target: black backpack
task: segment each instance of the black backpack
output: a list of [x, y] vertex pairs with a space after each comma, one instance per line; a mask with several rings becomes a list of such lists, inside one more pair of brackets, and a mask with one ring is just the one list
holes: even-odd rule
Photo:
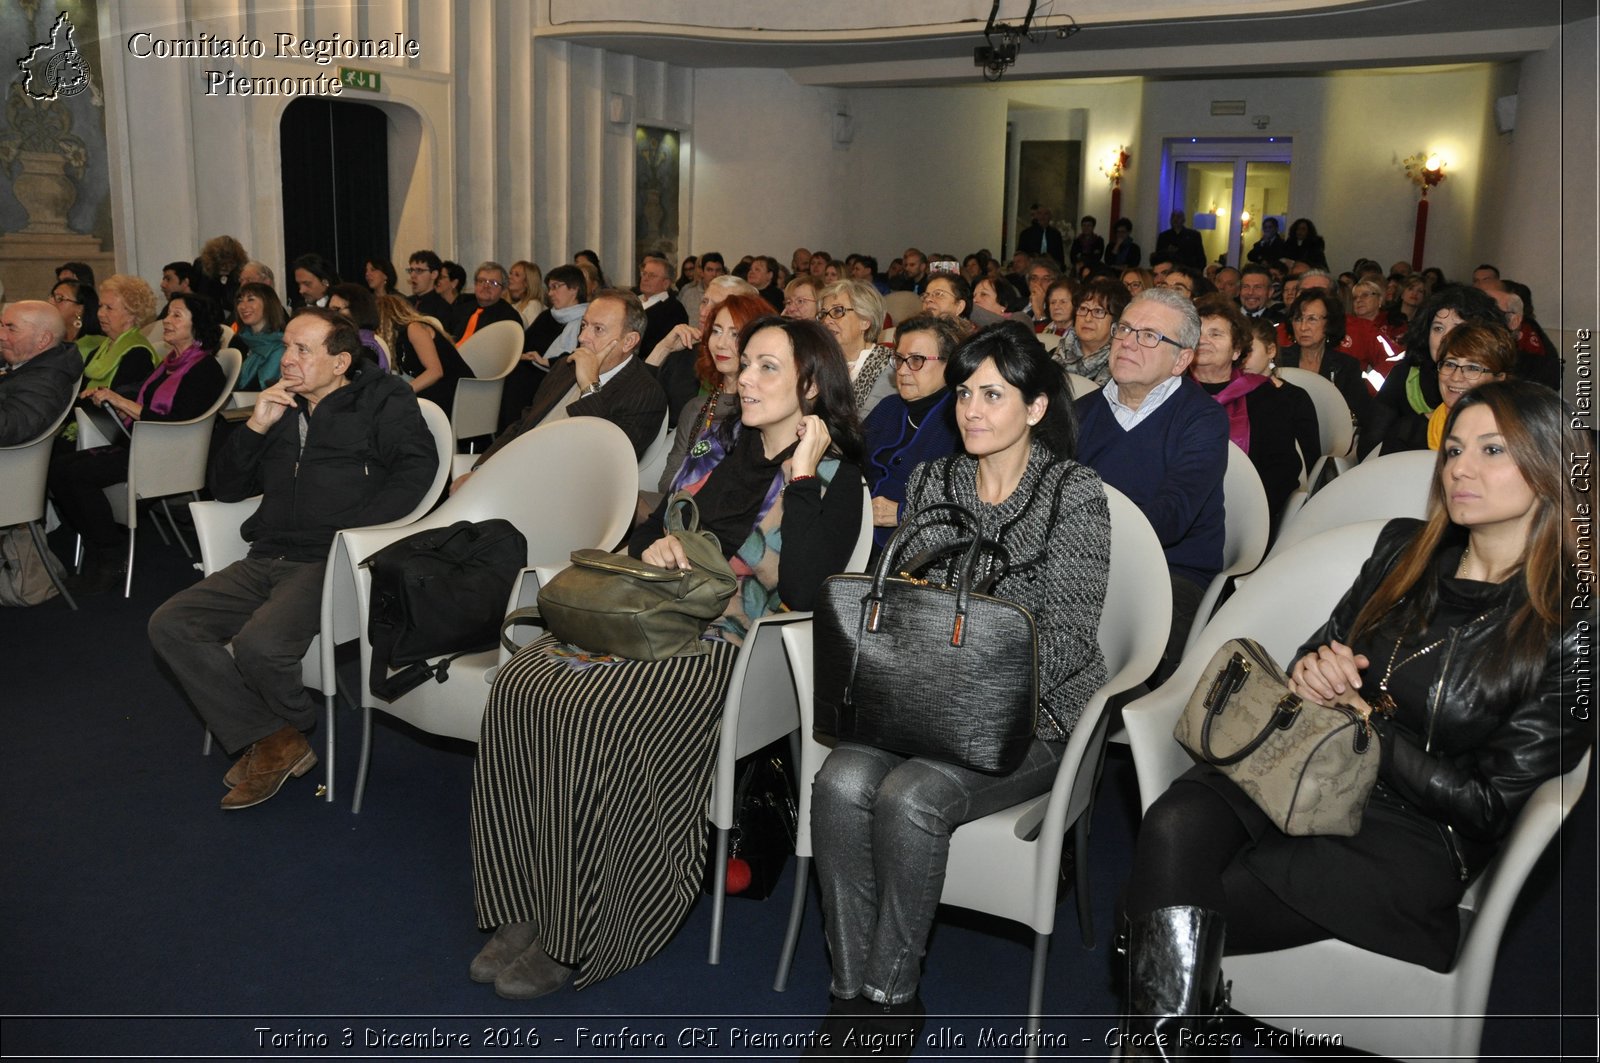
[[[372, 574], [368, 634], [372, 649], [369, 684], [374, 695], [391, 702], [430, 679], [446, 682], [450, 663], [455, 657], [497, 647], [502, 620], [514, 581], [527, 562], [527, 539], [504, 518], [477, 522], [460, 521], [447, 527], [420, 531], [388, 545], [360, 563]], [[428, 659], [444, 655], [442, 660], [429, 666]]]

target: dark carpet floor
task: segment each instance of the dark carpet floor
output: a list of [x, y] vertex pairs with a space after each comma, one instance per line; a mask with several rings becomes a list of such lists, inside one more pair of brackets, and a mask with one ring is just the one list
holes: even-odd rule
[[[0, 944], [0, 1050], [6, 1057], [249, 1058], [786, 1058], [799, 1054], [770, 1040], [811, 1030], [826, 1004], [827, 964], [814, 888], [788, 992], [770, 988], [793, 884], [792, 866], [770, 901], [729, 900], [723, 963], [706, 964], [711, 905], [704, 898], [663, 953], [640, 967], [579, 993], [569, 990], [527, 1005], [504, 1001], [466, 978], [466, 965], [485, 939], [474, 927], [467, 826], [472, 747], [428, 738], [380, 716], [365, 809], [350, 814], [359, 718], [341, 712], [337, 803], [319, 800], [320, 768], [255, 809], [219, 812], [225, 757], [200, 755], [202, 729], [152, 658], [143, 627], [156, 604], [197, 577], [179, 551], [142, 534], [134, 597], [97, 596], [73, 614], [59, 600], [28, 610], [0, 610], [5, 680], [0, 684], [4, 934]], [[1594, 1057], [1596, 993], [1596, 818], [1592, 786], [1563, 836], [1534, 871], [1503, 944], [1484, 1043], [1486, 1058]], [[1015, 1057], [1002, 1039], [1022, 1030], [1031, 942], [1026, 928], [944, 909], [926, 961], [923, 993], [931, 1015], [918, 1056]], [[1046, 1030], [1072, 1039], [1044, 1056], [1104, 1057], [1116, 1007], [1108, 959], [1113, 903], [1130, 861], [1136, 806], [1133, 770], [1122, 749], [1109, 756], [1091, 844], [1096, 946], [1083, 948], [1066, 892], [1049, 965]], [[1248, 1038], [1254, 1022], [1233, 1023]]]

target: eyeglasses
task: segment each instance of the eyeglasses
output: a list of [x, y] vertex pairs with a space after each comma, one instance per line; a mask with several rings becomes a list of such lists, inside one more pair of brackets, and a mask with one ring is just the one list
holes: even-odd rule
[[1087, 316], [1097, 320], [1102, 319], [1108, 316], [1108, 310], [1100, 306], [1080, 305], [1075, 310], [1075, 314]]
[[1308, 314], [1304, 314], [1293, 318], [1294, 323], [1315, 324], [1320, 324], [1326, 321], [1326, 317], [1322, 315]]
[[941, 302], [954, 300], [954, 295], [942, 287], [940, 288], [929, 288], [922, 294], [921, 299], [924, 302], [934, 301]]
[[1474, 363], [1464, 363], [1449, 358], [1439, 364], [1439, 371], [1441, 375], [1448, 373], [1459, 374], [1468, 380], [1474, 380], [1492, 371], [1488, 367]]
[[835, 305], [832, 307], [823, 309], [818, 312], [817, 319], [831, 318], [835, 320], [841, 319], [848, 314], [855, 312], [853, 308], [842, 305]]
[[1182, 349], [1182, 344], [1168, 337], [1156, 330], [1147, 328], [1136, 328], [1119, 321], [1112, 328], [1113, 337], [1119, 339], [1132, 335], [1140, 346], [1152, 349], [1158, 347], [1160, 343], [1165, 342]]
[[74, 299], [67, 295], [61, 294], [52, 294], [50, 298], [53, 303], [57, 305], [68, 303], [81, 306], [81, 301]]
[[493, 289], [499, 289], [504, 287], [504, 282], [499, 280], [480, 278], [475, 281], [477, 286], [486, 286]]
[[891, 357], [897, 369], [906, 368], [913, 372], [919, 372], [928, 361], [943, 362], [945, 358], [934, 356], [928, 356], [917, 354], [902, 356], [898, 354], [892, 354]]

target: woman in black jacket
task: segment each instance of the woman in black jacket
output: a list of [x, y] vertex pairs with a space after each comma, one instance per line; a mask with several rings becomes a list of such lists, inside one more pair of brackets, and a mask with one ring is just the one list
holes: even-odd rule
[[1588, 726], [1573, 713], [1588, 609], [1562, 616], [1580, 578], [1579, 540], [1564, 512], [1592, 512], [1592, 482], [1564, 475], [1563, 455], [1589, 450], [1554, 392], [1514, 380], [1484, 385], [1460, 399], [1446, 427], [1426, 521], [1396, 520], [1384, 529], [1372, 555], [1328, 622], [1304, 644], [1291, 672], [1291, 686], [1310, 702], [1347, 706], [1368, 719], [1381, 741], [1380, 773], [1358, 833], [1350, 837], [1284, 835], [1230, 779], [1203, 765], [1182, 776], [1151, 806], [1141, 827], [1125, 907], [1128, 937], [1128, 1032], [1177, 1034], [1214, 1008], [1223, 950], [1239, 953], [1281, 949], [1331, 937], [1442, 972], [1455, 962], [1459, 932], [1458, 903], [1470, 880], [1487, 865], [1537, 785], [1572, 768], [1589, 743]]

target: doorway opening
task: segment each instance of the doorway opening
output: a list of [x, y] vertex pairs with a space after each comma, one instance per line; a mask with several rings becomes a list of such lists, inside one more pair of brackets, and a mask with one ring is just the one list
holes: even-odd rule
[[[360, 281], [367, 258], [392, 258], [390, 228], [388, 118], [377, 106], [360, 103], [303, 98], [289, 104], [280, 121], [285, 261], [291, 265], [298, 256], [314, 251], [327, 259], [342, 278]], [[284, 285], [298, 303], [291, 272]]]
[[1184, 210], [1192, 227], [1200, 233], [1208, 263], [1224, 259], [1228, 264], [1240, 265], [1245, 250], [1261, 237], [1261, 221], [1267, 217], [1277, 218], [1280, 232], [1287, 232], [1292, 154], [1292, 137], [1267, 137], [1259, 138], [1168, 138], [1163, 144], [1161, 203], [1163, 220], [1174, 210]]

